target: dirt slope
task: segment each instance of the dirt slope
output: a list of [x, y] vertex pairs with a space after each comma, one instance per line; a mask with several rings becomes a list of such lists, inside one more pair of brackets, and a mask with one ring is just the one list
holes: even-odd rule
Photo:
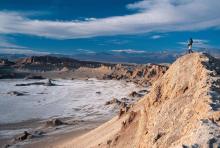
[[64, 141], [61, 143], [56, 143], [54, 147], [77, 148], [84, 148], [99, 147], [103, 148], [107, 147], [128, 148], [145, 148], [192, 147], [210, 147], [220, 145], [220, 130], [219, 126], [220, 122], [220, 94], [219, 85], [220, 87], [220, 61], [217, 60], [207, 55], [196, 53], [192, 54], [183, 56], [171, 65], [168, 71], [158, 80], [153, 85], [151, 91], [148, 95], [143, 98], [136, 104], [120, 117], [116, 117], [99, 127], [84, 135], [72, 140]]

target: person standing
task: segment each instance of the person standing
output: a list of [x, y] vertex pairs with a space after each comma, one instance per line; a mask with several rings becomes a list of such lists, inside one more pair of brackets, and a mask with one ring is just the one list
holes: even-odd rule
[[193, 39], [191, 37], [188, 42], [188, 53], [193, 53], [192, 47], [193, 43]]

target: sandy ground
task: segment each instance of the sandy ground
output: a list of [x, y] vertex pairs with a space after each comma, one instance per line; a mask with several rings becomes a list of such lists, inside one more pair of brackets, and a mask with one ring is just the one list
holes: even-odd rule
[[72, 139], [76, 138], [86, 133], [87, 133], [92, 130], [104, 123], [106, 121], [98, 121], [96, 122], [88, 122], [84, 124], [80, 125], [80, 127], [76, 128], [75, 127], [72, 131], [61, 133], [60, 132], [56, 134], [48, 136], [48, 137], [41, 139], [38, 140], [36, 139], [33, 141], [24, 145], [21, 146], [24, 148], [52, 148], [59, 144], [64, 142], [69, 141]]
[[[78, 122], [74, 124], [70, 125], [51, 127], [45, 127], [45, 120], [39, 120], [35, 119], [37, 120], [31, 120], [23, 122], [10, 124], [1, 124], [0, 127], [0, 131], [5, 130], [13, 131], [12, 135], [16, 131], [17, 131], [19, 136], [24, 130], [25, 129], [32, 129], [32, 131], [43, 131], [46, 133], [42, 136], [38, 137], [19, 142], [14, 142], [14, 138], [11, 138], [10, 132], [8, 136], [8, 138], [1, 138], [0, 141], [0, 147], [4, 147], [8, 144], [14, 147], [34, 148], [38, 148], [40, 147], [42, 148], [53, 147], [58, 144], [70, 139], [75, 138], [90, 131], [94, 129], [102, 124], [108, 120], [90, 121], [86, 121]], [[64, 118], [60, 120], [70, 123], [74, 120], [70, 118], [64, 119], [66, 118]], [[17, 136], [12, 136], [15, 137]]]
[[34, 119], [36, 120], [30, 120], [23, 122], [16, 123], [6, 124], [0, 124], [0, 131], [4, 131], [6, 130], [10, 131], [16, 130], [13, 133], [10, 134], [11, 133], [8, 133], [8, 137], [2, 138], [0, 135], [0, 147], [2, 147], [6, 144], [10, 143], [12, 139], [11, 136], [11, 134], [15, 134], [14, 133], [16, 131], [19, 133], [23, 131], [23, 129], [26, 129], [38, 127], [41, 125], [42, 125], [42, 124], [39, 119]]

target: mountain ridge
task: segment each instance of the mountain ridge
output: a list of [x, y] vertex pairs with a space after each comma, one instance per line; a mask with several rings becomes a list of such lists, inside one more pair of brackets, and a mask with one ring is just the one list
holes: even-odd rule
[[220, 124], [220, 94], [219, 88], [220, 86], [220, 61], [208, 55], [199, 53], [193, 53], [181, 57], [171, 65], [167, 72], [153, 84], [151, 91], [132, 107], [127, 113], [123, 113], [97, 128], [86, 134], [75, 139], [64, 141], [56, 145], [55, 147], [75, 147], [79, 148], [84, 147], [125, 147], [139, 147], [143, 148], [148, 147], [157, 147], [161, 148], [176, 147], [215, 147], [220, 146], [220, 132], [219, 128]]

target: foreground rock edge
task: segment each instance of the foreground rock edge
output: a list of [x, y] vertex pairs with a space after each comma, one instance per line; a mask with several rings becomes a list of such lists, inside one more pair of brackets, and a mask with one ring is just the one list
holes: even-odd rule
[[116, 117], [88, 133], [75, 139], [70, 140], [57, 143], [55, 147], [125, 147], [159, 147], [163, 148], [170, 147], [212, 147], [220, 145], [220, 133], [219, 126], [220, 122], [219, 101], [219, 80], [220, 70], [219, 72], [220, 61], [206, 54], [193, 53], [182, 57], [172, 64], [167, 72], [153, 84], [152, 88], [149, 94], [145, 96], [129, 110], [130, 111], [120, 117]]

